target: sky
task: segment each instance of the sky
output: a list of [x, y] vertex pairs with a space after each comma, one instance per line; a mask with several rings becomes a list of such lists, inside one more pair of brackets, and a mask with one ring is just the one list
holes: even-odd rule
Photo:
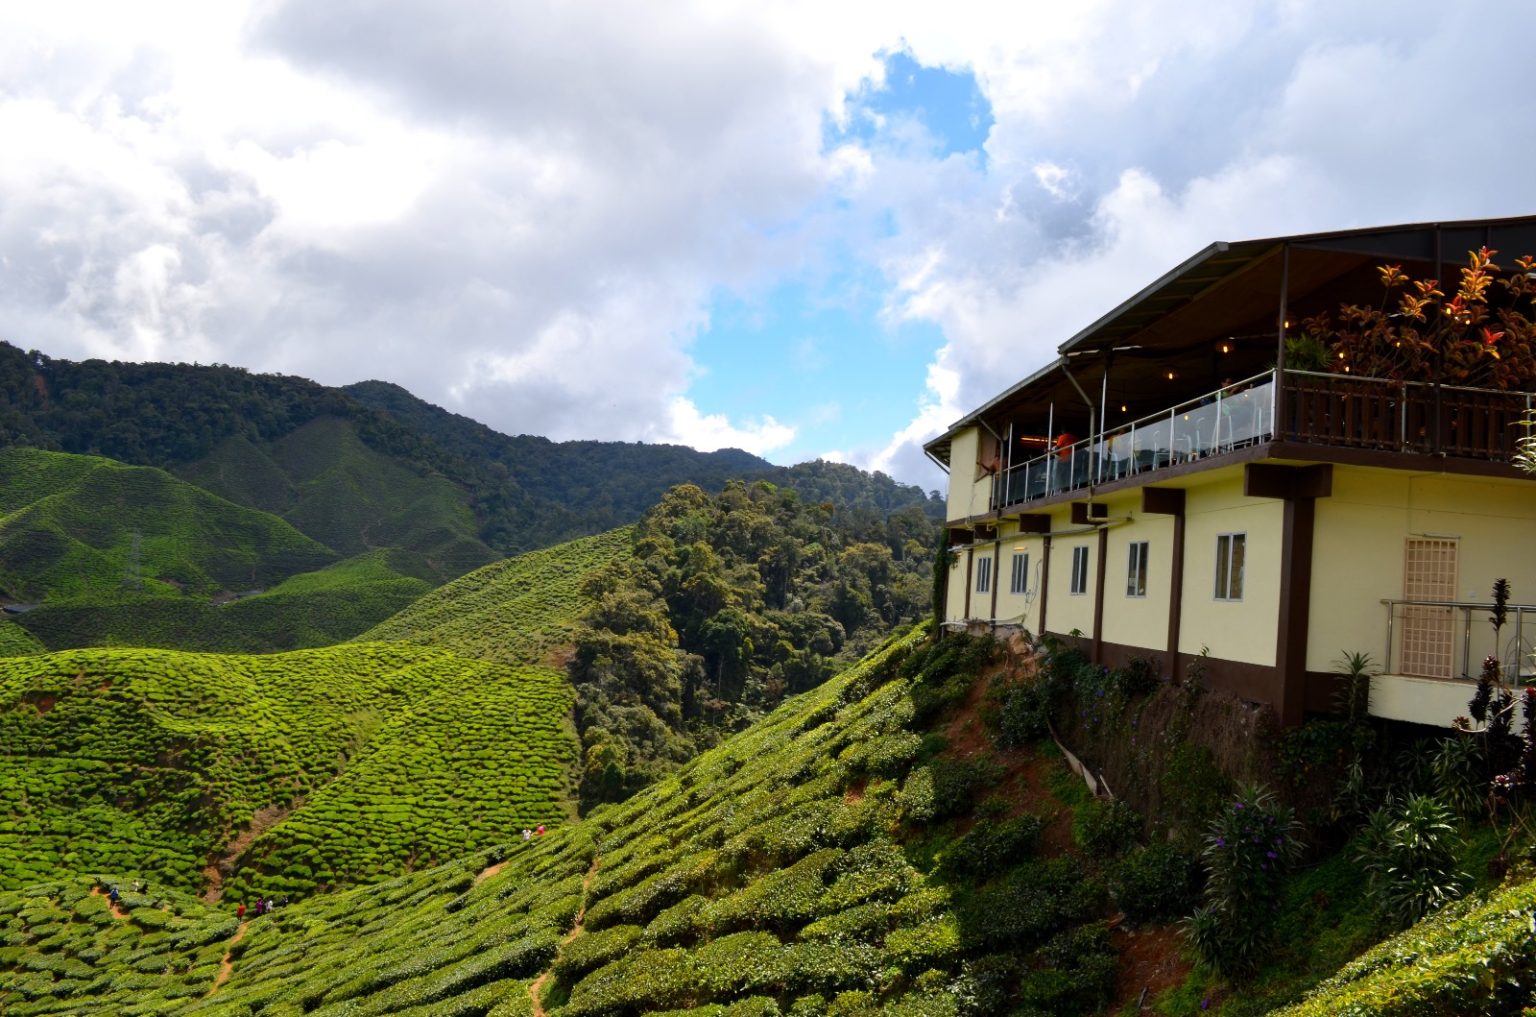
[[0, 339], [56, 357], [227, 363], [340, 385], [376, 377], [507, 433], [743, 448], [780, 463], [837, 458], [933, 489], [943, 478], [920, 447], [965, 412], [1046, 363], [1063, 340], [1209, 242], [1371, 225], [1536, 213], [1536, 122], [1526, 67], [1536, 8], [1515, 2], [1054, 2], [972, 3], [557, 0], [137, 0], [0, 6]]

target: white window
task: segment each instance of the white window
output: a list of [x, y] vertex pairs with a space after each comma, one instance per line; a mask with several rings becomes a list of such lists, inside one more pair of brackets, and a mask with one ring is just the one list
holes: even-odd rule
[[1245, 534], [1241, 533], [1218, 534], [1217, 543], [1215, 587], [1214, 599], [1233, 601], [1243, 600], [1245, 549]]
[[1129, 556], [1126, 595], [1130, 597], [1146, 597], [1146, 591], [1148, 560], [1148, 542], [1142, 541], [1129, 544]]
[[1089, 548], [1085, 545], [1073, 547], [1073, 553], [1070, 594], [1075, 595], [1085, 594], [1087, 590], [1088, 580]]
[[990, 592], [992, 561], [990, 557], [982, 557], [977, 560], [976, 567], [976, 591], [981, 594]]
[[1029, 554], [1016, 552], [1012, 556], [1012, 563], [1010, 587], [1010, 594], [1026, 594], [1027, 590], [1029, 563]]

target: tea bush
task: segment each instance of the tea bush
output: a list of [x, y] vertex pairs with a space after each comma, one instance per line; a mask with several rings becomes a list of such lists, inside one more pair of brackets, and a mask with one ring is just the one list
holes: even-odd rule
[[1142, 830], [1141, 816], [1124, 801], [1094, 799], [1074, 812], [1073, 831], [1075, 841], [1093, 859], [1114, 859], [1124, 854], [1136, 845]]
[[1200, 876], [1198, 859], [1166, 841], [1131, 850], [1114, 868], [1109, 888], [1117, 904], [1132, 923], [1170, 921], [1189, 915], [1197, 903]]
[[233, 892], [284, 894], [394, 874], [410, 864], [426, 864], [506, 839], [515, 829], [561, 820], [574, 747], [561, 722], [571, 696], [558, 672], [511, 671], [432, 650], [383, 643], [264, 657], [225, 657], [150, 650], [96, 650], [0, 659], [0, 740], [10, 751], [0, 758], [0, 887], [14, 887], [72, 872], [129, 871], [188, 889], [203, 887], [207, 862], [260, 809], [289, 814], [248, 848], [228, 888]]

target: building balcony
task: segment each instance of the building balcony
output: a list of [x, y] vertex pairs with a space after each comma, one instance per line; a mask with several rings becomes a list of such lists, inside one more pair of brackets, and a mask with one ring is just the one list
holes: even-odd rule
[[993, 478], [990, 506], [994, 512], [1129, 478], [1149, 480], [1160, 471], [1207, 460], [1215, 467], [1223, 458], [1254, 446], [1281, 443], [1414, 455], [1434, 455], [1497, 463], [1511, 463], [1533, 402], [1530, 394], [1287, 370], [1281, 379], [1271, 370], [1082, 440], [1020, 462], [1004, 463]]
[[[1536, 678], [1536, 605], [1508, 604], [1505, 625], [1496, 631], [1489, 622], [1492, 603], [1420, 600], [1382, 600], [1385, 611], [1385, 651], [1381, 670], [1372, 680], [1369, 712], [1376, 717], [1448, 728], [1456, 717], [1466, 716], [1484, 660], [1491, 656], [1499, 662], [1501, 679], [1506, 687], [1516, 691]], [[1516, 715], [1514, 727], [1522, 730], [1522, 718]]]

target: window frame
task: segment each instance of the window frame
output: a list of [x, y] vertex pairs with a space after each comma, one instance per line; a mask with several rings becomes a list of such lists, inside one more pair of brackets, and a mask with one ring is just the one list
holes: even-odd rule
[[1143, 540], [1129, 542], [1129, 549], [1126, 594], [1127, 598], [1145, 598], [1147, 594], [1147, 579], [1149, 560], [1149, 541]]
[[1213, 599], [1219, 602], [1242, 602], [1244, 598], [1246, 563], [1246, 531], [1217, 533]]
[[1011, 572], [1009, 593], [1013, 595], [1028, 595], [1029, 551], [1015, 551], [1012, 555]]
[[976, 579], [976, 593], [981, 594], [988, 594], [991, 589], [991, 570], [992, 560], [990, 556], [982, 555], [977, 558]]
[[1089, 556], [1090, 552], [1087, 544], [1081, 544], [1073, 547], [1073, 558], [1069, 586], [1069, 595], [1073, 596], [1086, 595], [1088, 586]]

